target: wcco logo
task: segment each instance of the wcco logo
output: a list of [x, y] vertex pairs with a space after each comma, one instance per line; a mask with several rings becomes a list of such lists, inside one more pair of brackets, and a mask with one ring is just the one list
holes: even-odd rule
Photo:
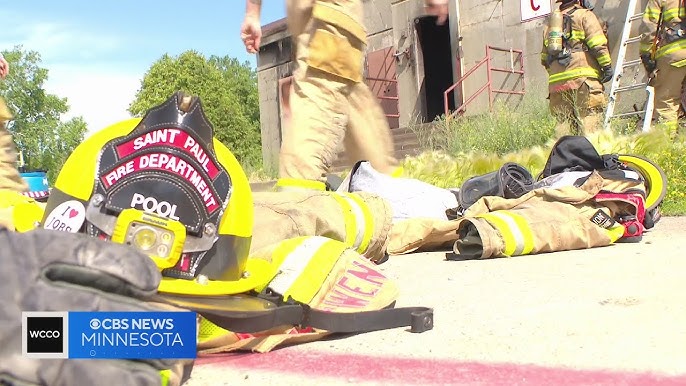
[[32, 358], [68, 358], [68, 341], [67, 336], [68, 312], [22, 312], [22, 352], [24, 356]]
[[30, 338], [33, 339], [39, 338], [42, 339], [59, 339], [61, 336], [61, 331], [55, 330], [35, 330], [29, 329], [28, 332]]

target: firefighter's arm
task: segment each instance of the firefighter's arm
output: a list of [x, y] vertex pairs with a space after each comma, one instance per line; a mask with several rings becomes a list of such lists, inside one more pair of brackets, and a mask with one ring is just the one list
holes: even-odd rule
[[607, 38], [604, 32], [601, 24], [595, 15], [591, 12], [587, 12], [586, 16], [583, 21], [584, 23], [585, 43], [590, 51], [594, 56], [599, 64], [602, 68], [611, 67], [612, 63], [610, 53], [609, 51]]
[[260, 18], [262, 1], [260, 0], [246, 0], [246, 17], [254, 17], [258, 19]]
[[658, 32], [658, 28], [661, 12], [661, 7], [658, 0], [649, 0], [643, 14], [642, 21], [639, 30], [641, 34], [641, 41], [639, 49], [641, 56], [650, 54]]
[[261, 42], [262, 33], [260, 21], [261, 6], [262, 2], [261, 0], [246, 0], [246, 8], [245, 17], [241, 29], [241, 38], [246, 48], [249, 53], [257, 53], [259, 50]]

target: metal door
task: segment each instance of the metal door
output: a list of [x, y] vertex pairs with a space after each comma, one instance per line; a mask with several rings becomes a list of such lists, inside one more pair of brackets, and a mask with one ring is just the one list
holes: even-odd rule
[[398, 86], [396, 66], [396, 61], [393, 55], [394, 51], [394, 47], [388, 47], [368, 53], [366, 58], [365, 65], [366, 82], [374, 94], [376, 95], [392, 129], [399, 127], [399, 107]]

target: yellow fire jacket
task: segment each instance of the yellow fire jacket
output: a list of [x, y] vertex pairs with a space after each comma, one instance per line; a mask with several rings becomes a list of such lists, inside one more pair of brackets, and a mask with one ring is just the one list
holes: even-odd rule
[[[650, 53], [654, 43], [657, 43], [655, 54], [655, 60], [663, 59], [668, 60], [674, 67], [681, 67], [686, 65], [686, 21], [686, 6], [682, 5], [682, 0], [649, 0], [644, 12], [642, 22], [640, 29], [642, 36], [640, 47], [640, 54]], [[662, 17], [661, 25], [659, 25]]]
[[612, 64], [606, 36], [600, 22], [593, 12], [578, 5], [574, 5], [560, 10], [564, 14], [569, 15], [571, 19], [571, 37], [566, 45], [571, 51], [571, 57], [568, 64], [564, 65], [554, 58], [549, 58], [548, 49], [548, 26], [544, 29], [543, 44], [541, 55], [541, 63], [547, 68], [549, 75], [549, 89], [551, 93], [572, 89], [578, 89], [587, 78], [601, 79], [601, 68]]

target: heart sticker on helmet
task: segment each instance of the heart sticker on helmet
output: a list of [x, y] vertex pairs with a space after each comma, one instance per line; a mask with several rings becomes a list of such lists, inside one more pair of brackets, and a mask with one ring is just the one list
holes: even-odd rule
[[63, 231], [73, 233], [79, 232], [85, 220], [85, 207], [80, 201], [74, 200], [70, 200], [62, 203], [52, 210], [47, 217], [43, 227], [45, 229]]

